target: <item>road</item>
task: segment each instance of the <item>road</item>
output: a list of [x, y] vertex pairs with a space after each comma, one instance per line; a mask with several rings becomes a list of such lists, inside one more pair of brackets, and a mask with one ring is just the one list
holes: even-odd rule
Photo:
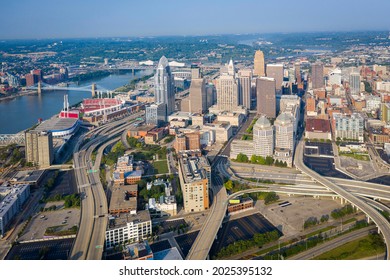
[[348, 201], [359, 209], [366, 214], [369, 219], [372, 219], [377, 226], [379, 230], [383, 235], [387, 248], [387, 259], [390, 259], [390, 223], [374, 208], [343, 188], [330, 181], [329, 179], [323, 177], [317, 173], [306, 166], [303, 161], [303, 154], [304, 142], [302, 139], [298, 144], [296, 149], [294, 163], [297, 169], [306, 174], [330, 190], [334, 192], [342, 198]]
[[[107, 223], [107, 199], [99, 177], [99, 169], [103, 151], [105, 147], [120, 139], [123, 132], [128, 126], [130, 121], [142, 115], [144, 113], [137, 113], [121, 120], [106, 124], [94, 130], [87, 134], [90, 140], [83, 144], [84, 137], [76, 144], [74, 158], [74, 166], [76, 179], [81, 198], [81, 212], [80, 225], [72, 251], [70, 259], [86, 259], [97, 260], [102, 258], [105, 234]], [[92, 162], [92, 152], [104, 143], [99, 149], [94, 164]]]
[[[223, 219], [226, 213], [227, 201], [227, 196], [226, 189], [224, 188], [222, 179], [218, 176], [212, 176], [212, 184], [213, 202], [211, 206], [210, 211], [205, 222], [189, 252], [186, 259], [191, 260], [205, 260], [207, 257], [210, 249], [218, 232], [218, 231], [222, 224]], [[222, 157], [218, 157], [217, 162], [225, 159]]]
[[372, 231], [374, 227], [366, 227], [368, 228], [363, 228], [340, 236], [336, 238], [314, 247], [308, 250], [296, 255], [288, 259], [291, 260], [308, 260], [316, 257], [324, 253], [339, 247], [347, 243], [352, 241], [363, 237], [368, 235], [370, 231]]

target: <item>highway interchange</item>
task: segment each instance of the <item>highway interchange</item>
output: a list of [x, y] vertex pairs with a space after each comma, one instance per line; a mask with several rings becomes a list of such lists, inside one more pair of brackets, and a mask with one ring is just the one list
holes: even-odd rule
[[[118, 121], [112, 122], [91, 131], [82, 137], [76, 145], [74, 156], [74, 167], [77, 184], [82, 199], [81, 210], [80, 227], [73, 246], [70, 258], [71, 260], [82, 259], [97, 260], [102, 258], [104, 247], [105, 233], [107, 225], [107, 216], [108, 212], [107, 199], [99, 177], [99, 169], [104, 149], [119, 140], [123, 132], [129, 125], [133, 121], [144, 113], [137, 113]], [[92, 161], [92, 153], [98, 148], [96, 158], [94, 164]], [[90, 140], [84, 141], [88, 135]]]
[[[384, 235], [388, 253], [390, 249], [390, 224], [376, 209], [386, 210], [386, 206], [367, 198], [390, 200], [390, 188], [384, 185], [334, 178], [323, 177], [307, 167], [303, 162], [303, 148], [304, 142], [300, 141], [297, 146], [294, 163], [297, 170], [289, 169], [280, 170], [272, 167], [268, 170], [258, 170], [256, 166], [243, 164], [239, 166], [234, 162], [234, 169], [230, 167], [227, 158], [229, 152], [227, 148], [231, 141], [229, 141], [213, 161], [212, 168], [213, 175], [210, 189], [212, 200], [208, 216], [186, 259], [207, 259], [209, 251], [224, 218], [229, 199], [246, 193], [259, 191], [253, 189], [228, 196], [223, 185], [223, 179], [218, 175], [243, 181], [247, 178], [271, 179], [276, 182], [284, 183], [284, 185], [272, 184], [264, 184], [248, 181], [251, 186], [261, 187], [262, 190], [279, 192], [287, 194], [297, 194], [319, 196], [329, 196], [347, 201], [366, 214], [377, 226], [379, 231]], [[104, 149], [108, 146], [121, 139], [126, 128], [130, 125], [131, 121], [143, 114], [138, 113], [121, 120], [107, 124], [91, 131], [81, 138], [76, 145], [74, 156], [74, 167], [78, 186], [82, 200], [82, 212], [80, 220], [80, 227], [72, 251], [70, 259], [101, 259], [103, 252], [108, 209], [106, 196], [99, 177], [99, 168]], [[97, 150], [96, 161], [92, 163], [92, 153]], [[82, 143], [87, 135], [90, 140]], [[245, 169], [235, 173], [235, 169]], [[262, 166], [258, 169], [268, 169]]]

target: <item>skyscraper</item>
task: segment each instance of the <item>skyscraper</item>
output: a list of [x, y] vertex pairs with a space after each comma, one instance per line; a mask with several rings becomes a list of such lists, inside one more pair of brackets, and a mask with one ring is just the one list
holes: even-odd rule
[[204, 78], [201, 77], [201, 74], [198, 67], [192, 67], [192, 74], [191, 83], [189, 91], [190, 105], [190, 112], [193, 113], [204, 113], [207, 109], [206, 83]]
[[324, 75], [323, 64], [319, 62], [312, 64], [312, 80], [311, 78], [312, 84], [312, 89], [316, 89], [323, 88], [324, 86]]
[[255, 155], [261, 156], [265, 158], [265, 157], [274, 155], [273, 154], [274, 148], [274, 129], [270, 122], [265, 116], [261, 116], [256, 122], [253, 128], [253, 136]]
[[302, 82], [301, 70], [300, 63], [301, 62], [296, 62], [294, 66], [295, 68], [295, 75], [296, 83], [299, 84]]
[[277, 118], [274, 123], [275, 129], [275, 148], [279, 148], [288, 149], [290, 153], [291, 154], [292, 154], [294, 147], [294, 125], [292, 117], [289, 113], [281, 113]]
[[175, 105], [175, 99], [174, 84], [173, 79], [168, 62], [167, 58], [164, 56], [162, 56], [159, 62], [156, 73], [154, 78], [155, 80], [155, 93], [156, 103], [160, 103], [164, 105], [165, 112], [163, 117], [164, 121], [167, 121], [167, 117], [174, 111]]
[[275, 78], [262, 77], [256, 79], [257, 102], [257, 115], [264, 115], [270, 118], [276, 118], [276, 95]]
[[276, 79], [275, 80], [275, 82], [276, 90], [279, 91], [281, 90], [284, 76], [284, 68], [283, 64], [267, 64], [266, 70], [267, 72], [267, 77]]
[[250, 109], [251, 103], [251, 91], [252, 71], [249, 69], [243, 69], [238, 72], [239, 86], [239, 105], [242, 105], [247, 108]]
[[353, 72], [352, 74], [351, 72], [349, 79], [350, 89], [350, 93], [354, 95], [356, 95], [360, 94], [360, 88], [361, 78], [359, 73]]
[[254, 75], [260, 77], [264, 77], [265, 75], [265, 68], [264, 55], [262, 51], [258, 50], [255, 52], [254, 61]]
[[234, 67], [232, 60], [230, 60], [227, 71], [229, 73], [224, 73], [218, 78], [217, 83], [217, 105], [219, 110], [227, 111], [231, 112], [235, 107], [239, 105], [238, 88], [238, 82], [235, 76]]

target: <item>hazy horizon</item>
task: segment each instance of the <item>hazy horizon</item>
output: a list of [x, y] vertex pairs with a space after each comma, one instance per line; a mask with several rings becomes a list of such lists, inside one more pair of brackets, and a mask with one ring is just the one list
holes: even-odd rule
[[227, 1], [219, 0], [211, 1], [201, 0], [190, 2], [176, 0], [164, 1], [153, 0], [143, 1], [131, 1], [119, 0], [109, 3], [102, 0], [89, 0], [81, 1], [71, 0], [64, 2], [45, 0], [30, 1], [26, 0], [8, 1], [2, 4], [3, 15], [0, 19], [0, 26], [7, 26], [0, 31], [0, 39], [5, 40], [15, 39], [92, 38], [127, 37], [193, 36], [199, 36], [231, 34], [303, 33], [326, 32], [383, 31], [388, 31], [390, 26], [390, 17], [386, 14], [390, 8], [390, 1], [383, 0], [375, 1], [374, 14], [370, 14], [365, 7], [367, 2], [362, 0], [350, 1], [342, 1], [330, 0], [326, 2], [317, 3], [307, 0], [296, 1], [280, 0], [276, 2], [248, 0], [236, 1]]

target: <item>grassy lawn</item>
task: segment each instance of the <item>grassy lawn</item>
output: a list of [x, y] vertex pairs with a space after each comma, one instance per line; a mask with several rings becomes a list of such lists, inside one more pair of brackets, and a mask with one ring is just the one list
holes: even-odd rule
[[169, 172], [167, 162], [166, 160], [162, 160], [158, 161], [154, 161], [152, 165], [153, 165], [154, 169], [154, 173], [156, 174], [160, 174], [167, 173]]
[[247, 134], [246, 134], [242, 136], [241, 140], [253, 140], [253, 135]]
[[254, 118], [251, 124], [247, 129], [246, 132], [250, 134], [253, 133], [253, 127], [256, 122], [258, 119], [259, 118]]
[[375, 249], [371, 243], [371, 238], [368, 236], [349, 242], [337, 248], [320, 255], [313, 259], [318, 260], [350, 260], [359, 259], [376, 255], [385, 252], [385, 247], [383, 246], [379, 248]]
[[370, 161], [370, 157], [367, 155], [363, 154], [347, 153], [341, 153], [338, 155], [343, 156], [350, 157], [355, 159], [358, 160], [366, 161]]
[[326, 227], [322, 229], [317, 230], [306, 235], [307, 239], [308, 238], [319, 234], [330, 230], [336, 228], [336, 226], [329, 226], [327, 227]]

